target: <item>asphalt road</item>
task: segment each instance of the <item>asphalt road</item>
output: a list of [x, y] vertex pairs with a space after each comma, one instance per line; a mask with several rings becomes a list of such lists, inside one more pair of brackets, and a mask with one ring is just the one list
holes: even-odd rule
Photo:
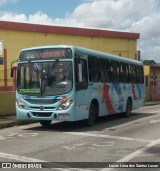
[[[38, 123], [29, 125], [12, 127], [0, 130], [0, 161], [3, 162], [3, 167], [8, 166], [7, 164], [11, 162], [22, 162], [21, 165], [11, 163], [15, 168], [14, 170], [23, 170], [19, 168], [27, 167], [24, 162], [38, 162], [37, 167], [41, 167], [40, 163], [47, 162], [53, 162], [51, 163], [47, 163], [47, 167], [52, 167], [45, 170], [63, 170], [69, 171], [70, 170], [86, 171], [93, 170], [101, 171], [114, 170], [144, 170], [159, 170], [156, 168], [147, 168], [149, 163], [156, 162], [160, 162], [160, 104], [155, 106], [148, 106], [132, 112], [132, 116], [128, 118], [122, 118], [117, 116], [107, 117], [103, 117], [99, 119], [94, 127], [85, 127], [84, 122], [73, 122], [75, 123], [61, 122], [53, 123], [50, 129], [43, 128]], [[58, 167], [62, 167], [69, 166], [65, 162], [69, 162], [70, 167], [77, 167], [77, 169], [73, 168], [67, 168], [63, 169]], [[142, 162], [144, 168], [138, 165]], [[110, 164], [110, 168], [104, 168]], [[132, 168], [128, 164], [133, 164]], [[33, 168], [37, 166], [29, 165]], [[65, 163], [55, 163], [57, 162], [63, 162]], [[156, 163], [153, 167], [157, 167]], [[118, 168], [121, 167], [128, 167], [126, 168]], [[120, 165], [125, 163], [127, 165]], [[35, 170], [34, 168], [29, 170]], [[2, 170], [7, 170], [3, 168]], [[89, 163], [82, 163], [87, 162]]]

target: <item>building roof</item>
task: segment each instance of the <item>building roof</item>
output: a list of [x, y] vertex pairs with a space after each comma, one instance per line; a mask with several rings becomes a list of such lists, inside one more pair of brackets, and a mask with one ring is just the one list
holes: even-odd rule
[[46, 33], [61, 34], [68, 35], [87, 36], [101, 37], [114, 38], [134, 39], [138, 39], [140, 38], [140, 34], [139, 33], [125, 32], [121, 31], [105, 30], [100, 29], [82, 28], [70, 27], [60, 26], [42, 25], [38, 24], [20, 23], [16, 22], [0, 21], [0, 29], [18, 31], [37, 32]]

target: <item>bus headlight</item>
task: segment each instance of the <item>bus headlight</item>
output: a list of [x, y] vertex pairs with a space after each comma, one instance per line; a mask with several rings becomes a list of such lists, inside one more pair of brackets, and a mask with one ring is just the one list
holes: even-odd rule
[[18, 100], [16, 100], [17, 104], [20, 109], [28, 109], [24, 104], [22, 101]]
[[71, 99], [69, 99], [67, 100], [58, 107], [58, 110], [65, 110], [69, 108], [73, 102], [73, 100]]

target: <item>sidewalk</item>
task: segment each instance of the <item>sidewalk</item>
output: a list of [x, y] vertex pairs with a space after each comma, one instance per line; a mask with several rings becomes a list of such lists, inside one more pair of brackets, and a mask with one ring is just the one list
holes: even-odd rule
[[[27, 121], [29, 120], [21, 121], [16, 119], [16, 114], [12, 114], [14, 115], [0, 115], [0, 129], [8, 127], [10, 127], [18, 125], [23, 125], [37, 122], [35, 121]], [[145, 104], [145, 106], [157, 105], [160, 104], [160, 101], [146, 101]]]
[[160, 101], [152, 100], [154, 101], [147, 101], [145, 102], [145, 106], [158, 105], [160, 104]]
[[0, 129], [1, 129], [5, 128], [19, 125], [23, 125], [33, 123], [35, 123], [35, 121], [21, 120], [21, 121], [16, 119], [16, 114], [12, 114], [14, 115], [0, 115]]
[[13, 126], [15, 125], [17, 121], [16, 120], [16, 115], [0, 115], [0, 129]]

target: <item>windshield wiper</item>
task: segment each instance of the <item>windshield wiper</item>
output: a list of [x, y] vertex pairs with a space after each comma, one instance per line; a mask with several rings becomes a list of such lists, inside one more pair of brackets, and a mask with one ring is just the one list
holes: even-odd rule
[[[52, 75], [52, 73], [56, 67], [59, 61], [59, 59], [56, 59], [55, 61], [51, 63], [48, 67], [47, 74], [47, 79], [51, 77]], [[46, 81], [47, 81], [44, 75], [43, 76], [44, 72], [43, 74], [43, 70], [42, 68], [41, 81], [41, 85], [40, 83], [41, 87], [41, 96], [44, 94], [45, 90], [45, 89], [47, 85]]]
[[59, 59], [56, 59], [55, 62], [54, 61], [52, 65], [48, 67], [48, 75], [50, 75], [50, 74], [56, 67], [59, 61]]

